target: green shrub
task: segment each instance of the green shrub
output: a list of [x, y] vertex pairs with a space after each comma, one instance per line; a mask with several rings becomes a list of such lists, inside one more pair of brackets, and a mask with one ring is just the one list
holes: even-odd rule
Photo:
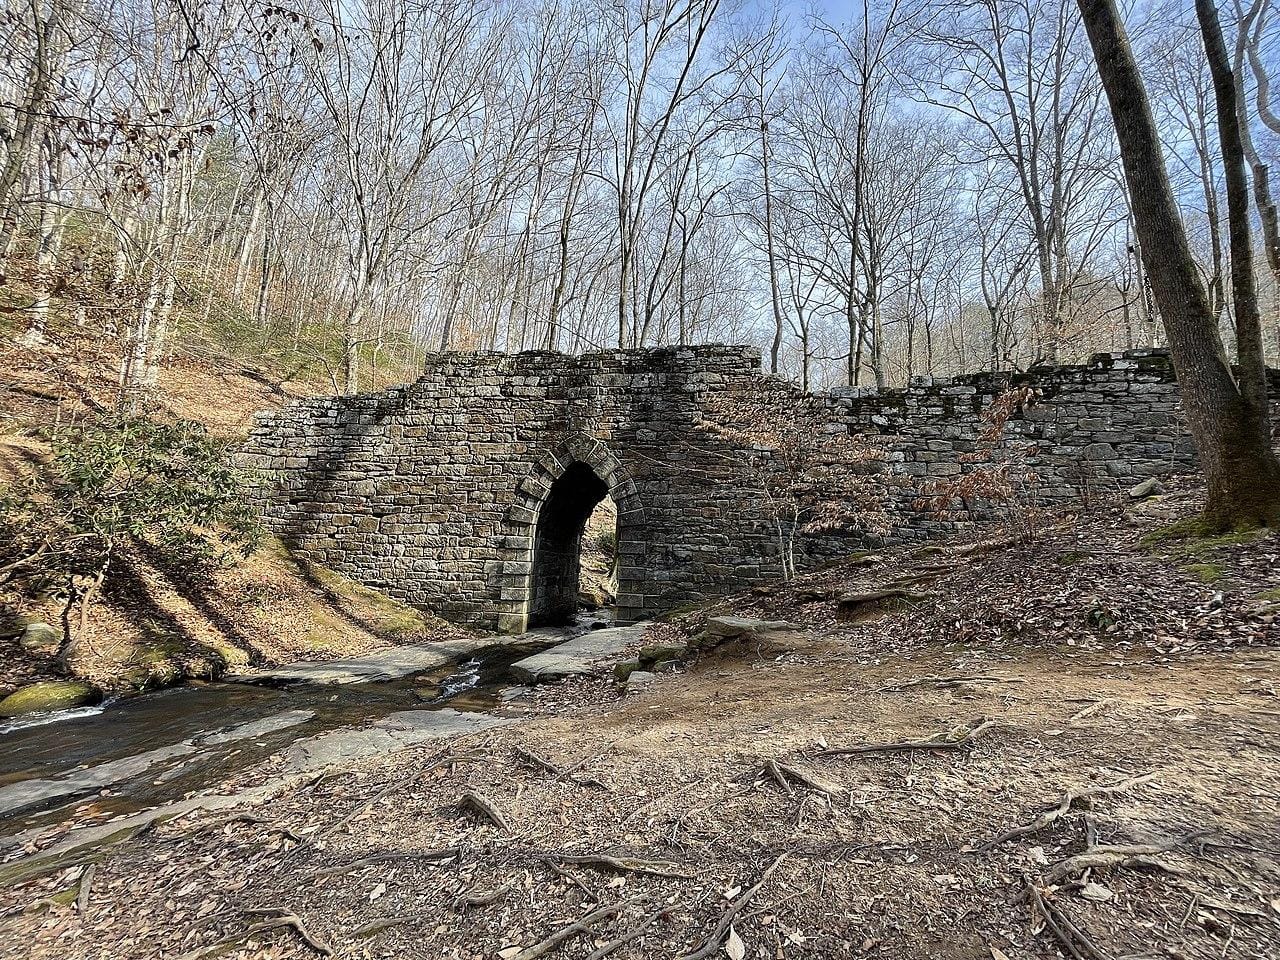
[[[114, 559], [141, 550], [155, 560], [181, 565], [188, 577], [197, 577], [219, 564], [234, 563], [255, 549], [263, 533], [245, 495], [247, 478], [231, 464], [227, 442], [212, 438], [197, 422], [112, 414], [52, 431], [52, 457], [47, 470], [18, 486], [0, 489], [0, 583], [18, 584], [28, 593], [51, 593], [66, 598], [65, 615], [78, 605], [81, 634], [86, 626], [89, 606], [109, 575]], [[72, 637], [64, 636], [63, 661], [69, 659]], [[71, 617], [63, 615], [69, 635]]]

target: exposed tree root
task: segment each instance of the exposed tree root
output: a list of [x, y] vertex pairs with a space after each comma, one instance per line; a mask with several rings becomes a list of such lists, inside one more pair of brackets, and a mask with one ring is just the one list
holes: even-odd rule
[[461, 847], [448, 847], [432, 850], [415, 852], [393, 853], [389, 852], [377, 854], [314, 871], [311, 875], [318, 878], [345, 874], [369, 866], [385, 863], [409, 860], [417, 861], [424, 860], [446, 860], [461, 855]]
[[1110, 960], [1109, 956], [1098, 948], [1057, 906], [1047, 900], [1029, 877], [1024, 876], [1024, 883], [1030, 900], [1035, 910], [1044, 921], [1046, 928], [1057, 941], [1064, 954], [1072, 960]]
[[270, 908], [261, 910], [248, 910], [249, 914], [264, 915], [264, 919], [253, 924], [243, 933], [224, 938], [210, 945], [183, 955], [178, 960], [208, 960], [237, 947], [258, 934], [278, 929], [291, 929], [312, 950], [322, 956], [327, 957], [333, 956], [333, 950], [323, 941], [311, 934], [302, 921], [296, 914], [282, 908]]
[[626, 856], [619, 857], [603, 854], [575, 854], [552, 852], [543, 852], [544, 858], [559, 863], [570, 863], [620, 873], [632, 873], [683, 880], [694, 879], [693, 875], [678, 872], [679, 864], [662, 861], [652, 861]]
[[578, 877], [562, 866], [554, 859], [550, 857], [542, 857], [542, 863], [555, 874], [578, 888], [590, 902], [598, 902], [602, 899], [599, 893], [590, 888]]
[[383, 917], [372, 920], [352, 930], [350, 936], [356, 939], [362, 939], [370, 937], [385, 930], [406, 924], [422, 918], [418, 915], [412, 914]]
[[635, 897], [619, 903], [598, 908], [587, 914], [577, 921], [555, 932], [542, 941], [523, 950], [514, 956], [511, 960], [534, 960], [549, 953], [568, 940], [581, 934], [589, 932], [596, 923], [619, 913], [626, 908], [640, 901], [642, 897]]
[[823, 780], [796, 767], [774, 759], [765, 760], [762, 774], [775, 781], [788, 795], [792, 793], [790, 781], [794, 781], [814, 791], [830, 797], [839, 797], [844, 795], [844, 791], [839, 787]]
[[972, 849], [976, 852], [984, 852], [1008, 841], [1035, 833], [1047, 827], [1064, 815], [1079, 801], [1098, 796], [1118, 794], [1151, 781], [1156, 777], [1158, 773], [1155, 772], [1115, 784], [1068, 790], [1062, 797], [1058, 805], [1047, 810], [1032, 822], [1010, 829]]
[[585, 960], [602, 960], [624, 946], [640, 938], [656, 922], [674, 912], [676, 907], [668, 905], [651, 914], [635, 927], [625, 932], [621, 936], [602, 945], [587, 956]]
[[918, 741], [908, 741], [828, 749], [813, 753], [814, 757], [826, 757], [926, 750], [955, 750], [969, 745], [994, 726], [995, 722], [988, 719], [981, 719], [961, 735], [953, 739], [937, 739]]
[[528, 765], [549, 773], [558, 778], [580, 786], [589, 786], [608, 791], [608, 787], [596, 778], [578, 775], [573, 770], [565, 770], [550, 761], [523, 747], [516, 745], [512, 748], [517, 758]]
[[1046, 882], [1057, 883], [1087, 869], [1105, 869], [1128, 865], [1132, 865], [1176, 873], [1177, 869], [1158, 860], [1158, 854], [1168, 853], [1193, 840], [1205, 835], [1210, 831], [1199, 831], [1180, 839], [1161, 844], [1099, 845], [1054, 864], [1045, 875]]
[[763, 872], [757, 883], [737, 897], [724, 912], [710, 936], [694, 951], [680, 958], [680, 960], [707, 960], [719, 951], [726, 934], [737, 915], [749, 904], [751, 900], [764, 885], [786, 856], [782, 854]]
[[459, 807], [477, 814], [488, 820], [496, 827], [504, 832], [510, 832], [510, 825], [502, 813], [490, 799], [475, 789], [469, 789], [464, 792], [459, 801]]
[[454, 909], [461, 913], [469, 909], [477, 908], [491, 905], [500, 901], [506, 897], [514, 887], [511, 883], [507, 883], [502, 886], [489, 891], [468, 892], [458, 897], [454, 904]]

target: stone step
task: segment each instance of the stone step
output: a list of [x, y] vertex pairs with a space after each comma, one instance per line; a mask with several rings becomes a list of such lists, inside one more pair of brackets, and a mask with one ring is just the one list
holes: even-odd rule
[[602, 629], [586, 633], [551, 648], [518, 661], [512, 665], [511, 672], [516, 679], [526, 682], [542, 682], [576, 676], [602, 675], [611, 672], [618, 657], [641, 638], [649, 626], [647, 621], [633, 625]]

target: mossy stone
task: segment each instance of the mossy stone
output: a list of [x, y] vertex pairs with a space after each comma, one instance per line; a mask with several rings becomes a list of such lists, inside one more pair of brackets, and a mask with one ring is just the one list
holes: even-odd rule
[[640, 664], [644, 666], [650, 666], [661, 661], [678, 660], [687, 654], [687, 647], [672, 645], [650, 645], [640, 649], [638, 656]]
[[21, 637], [27, 627], [35, 622], [32, 618], [24, 615], [10, 615], [0, 612], [0, 639], [12, 639]]
[[100, 693], [90, 685], [77, 681], [47, 681], [31, 684], [22, 688], [0, 701], [0, 718], [10, 718], [33, 713], [48, 712], [96, 703], [100, 700]]
[[641, 664], [637, 661], [622, 661], [614, 665], [613, 672], [615, 678], [618, 682], [623, 683], [627, 682], [631, 674], [641, 670]]

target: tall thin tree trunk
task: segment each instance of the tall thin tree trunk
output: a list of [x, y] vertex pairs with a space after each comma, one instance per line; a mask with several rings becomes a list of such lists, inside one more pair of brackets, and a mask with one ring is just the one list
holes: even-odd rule
[[1234, 308], [1240, 392], [1247, 404], [1261, 412], [1260, 435], [1269, 446], [1268, 388], [1263, 346], [1262, 327], [1253, 266], [1253, 245], [1251, 236], [1249, 188], [1237, 96], [1237, 86], [1213, 1], [1196, 0], [1196, 9], [1214, 85], [1227, 198], [1232, 299]]
[[1188, 420], [1208, 485], [1205, 520], [1212, 527], [1280, 522], [1280, 465], [1269, 444], [1266, 410], [1251, 401], [1233, 379], [1173, 195], [1160, 140], [1140, 73], [1114, 0], [1077, 0], [1112, 112], [1133, 205], [1135, 223], [1152, 286], [1166, 328]]

